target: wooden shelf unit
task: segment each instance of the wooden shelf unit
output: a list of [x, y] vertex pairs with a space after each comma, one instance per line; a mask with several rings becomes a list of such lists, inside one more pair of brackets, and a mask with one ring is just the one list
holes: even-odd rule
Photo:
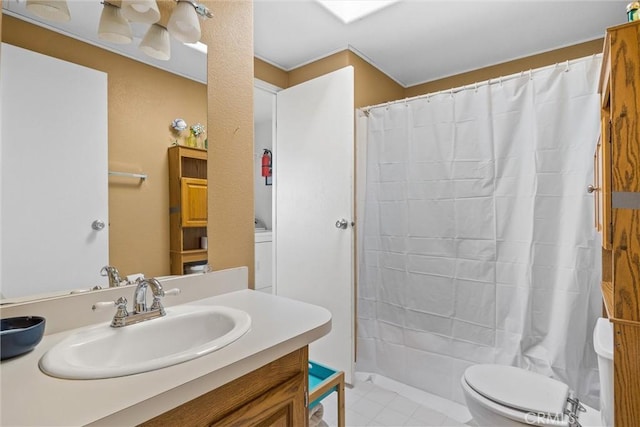
[[596, 196], [596, 226], [602, 234], [603, 242], [602, 289], [605, 313], [613, 324], [614, 336], [614, 416], [616, 427], [636, 427], [640, 417], [640, 152], [640, 22], [636, 21], [607, 29], [600, 80], [602, 134], [595, 157]]
[[170, 222], [170, 252], [171, 274], [185, 274], [185, 267], [191, 264], [198, 264], [205, 263], [208, 259], [208, 250], [201, 247], [201, 238], [207, 236], [207, 222], [208, 218], [207, 207], [208, 203], [207, 196], [207, 150], [180, 146], [173, 146], [168, 149], [169, 166]]

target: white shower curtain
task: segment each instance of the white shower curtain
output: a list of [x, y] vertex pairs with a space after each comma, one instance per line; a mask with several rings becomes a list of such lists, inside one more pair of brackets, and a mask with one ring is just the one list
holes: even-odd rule
[[367, 165], [360, 178], [358, 321], [358, 371], [376, 373], [458, 402], [464, 402], [459, 380], [467, 366], [479, 363], [496, 363], [517, 366], [550, 376], [569, 384], [586, 403], [598, 407], [597, 363], [592, 344], [592, 331], [601, 309], [599, 288], [600, 266], [600, 242], [593, 224], [593, 197], [585, 192], [592, 181], [593, 155], [599, 134], [599, 99], [597, 88], [601, 58], [596, 56], [460, 89], [371, 108], [359, 116], [358, 150]]

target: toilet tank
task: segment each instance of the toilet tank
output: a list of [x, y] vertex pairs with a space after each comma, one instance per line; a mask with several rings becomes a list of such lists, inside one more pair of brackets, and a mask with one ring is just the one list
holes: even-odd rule
[[607, 318], [598, 318], [593, 336], [594, 348], [597, 354], [599, 373], [599, 378], [601, 387], [600, 394], [600, 408], [603, 425], [608, 426], [612, 426], [614, 422], [614, 411], [613, 388], [614, 384], [613, 377], [614, 373], [613, 366], [613, 325]]

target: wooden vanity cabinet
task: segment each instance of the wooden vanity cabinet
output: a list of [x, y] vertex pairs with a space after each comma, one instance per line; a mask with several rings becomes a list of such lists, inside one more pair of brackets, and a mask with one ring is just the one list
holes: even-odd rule
[[168, 149], [169, 167], [169, 188], [170, 206], [169, 210], [170, 222], [170, 252], [171, 274], [184, 275], [186, 265], [206, 262], [208, 258], [208, 250], [201, 247], [201, 238], [207, 236], [208, 207], [207, 162], [207, 150], [180, 146], [174, 146]]
[[600, 221], [597, 225], [603, 234], [602, 289], [607, 315], [614, 326], [614, 415], [616, 427], [636, 427], [640, 418], [640, 155], [640, 22], [635, 21], [608, 29], [606, 34], [600, 82], [602, 132], [600, 144], [596, 153], [596, 185], [600, 198], [596, 198], [596, 212]]
[[222, 427], [227, 426], [250, 427], [304, 427], [308, 425], [307, 407], [308, 373], [308, 347], [303, 347], [227, 384], [141, 424], [145, 427], [164, 427], [171, 426], [190, 427], [211, 426]]

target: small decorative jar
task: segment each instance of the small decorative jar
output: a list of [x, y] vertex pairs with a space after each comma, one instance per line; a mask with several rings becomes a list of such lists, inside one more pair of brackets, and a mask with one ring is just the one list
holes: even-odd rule
[[640, 21], [640, 1], [636, 1], [629, 3], [627, 6], [627, 14], [628, 22], [636, 21]]
[[185, 141], [185, 145], [188, 147], [196, 148], [198, 145], [198, 141], [196, 136], [191, 133], [188, 136]]

